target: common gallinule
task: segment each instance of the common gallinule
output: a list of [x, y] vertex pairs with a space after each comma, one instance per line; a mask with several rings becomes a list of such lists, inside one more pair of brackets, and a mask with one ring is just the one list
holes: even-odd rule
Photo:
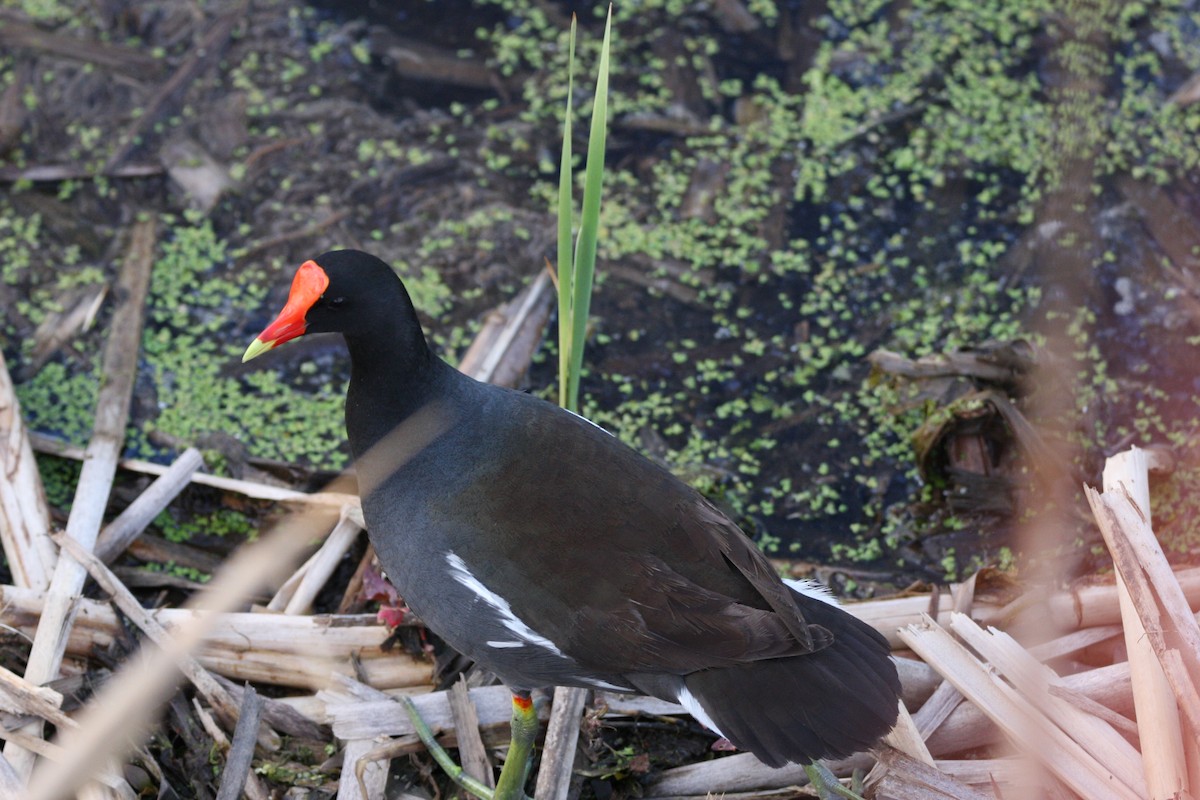
[[896, 722], [899, 682], [886, 639], [808, 585], [781, 581], [768, 561], [736, 525], [693, 489], [591, 422], [530, 395], [476, 382], [432, 354], [403, 283], [386, 263], [361, 251], [329, 251], [298, 268], [284, 310], [247, 349], [244, 361], [307, 332], [341, 332], [352, 360], [345, 418], [369, 534], [380, 560], [409, 607], [450, 645], [495, 672], [523, 704], [532, 688], [559, 685], [641, 693], [681, 703], [697, 720], [771, 766], [847, 755], [872, 746]]

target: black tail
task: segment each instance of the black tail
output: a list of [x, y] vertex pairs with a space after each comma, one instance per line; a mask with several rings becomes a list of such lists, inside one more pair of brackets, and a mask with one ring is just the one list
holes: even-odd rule
[[684, 676], [685, 685], [722, 734], [740, 749], [752, 752], [764, 763], [777, 768], [789, 762], [807, 763], [819, 758], [840, 758], [871, 747], [895, 725], [900, 684], [887, 640], [868, 625], [832, 605], [795, 593], [807, 622], [823, 626], [834, 634], [833, 644], [809, 655], [760, 661], [733, 667], [703, 670]]

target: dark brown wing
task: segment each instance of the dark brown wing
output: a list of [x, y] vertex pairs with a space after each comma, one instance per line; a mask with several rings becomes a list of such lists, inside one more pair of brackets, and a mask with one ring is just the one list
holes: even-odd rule
[[734, 566], [776, 613], [780, 622], [786, 627], [803, 652], [811, 652], [829, 646], [828, 631], [815, 630], [806, 621], [791, 592], [762, 553], [733, 522], [706, 500], [698, 497], [690, 517], [694, 524], [689, 531], [692, 540], [712, 541], [727, 561]]
[[[832, 636], [822, 627], [808, 625], [787, 588], [755, 545], [727, 518], [684, 482], [587, 422], [528, 397], [508, 394], [501, 408], [505, 420], [485, 427], [509, 441], [489, 442], [488, 474], [474, 476], [465, 492], [446, 497], [446, 516], [462, 527], [444, 534], [456, 553], [471, 563], [490, 590], [509, 599], [517, 616], [583, 665], [612, 672], [665, 671], [680, 672], [810, 652], [828, 645]], [[522, 536], [501, 538], [500, 532], [520, 530]], [[481, 402], [479, 412], [486, 417], [491, 409]]]
[[[809, 653], [794, 637], [780, 614], [740, 603], [727, 596], [698, 586], [653, 557], [644, 557], [635, 561], [619, 561], [612, 566], [639, 575], [619, 603], [586, 606], [577, 612], [563, 650], [591, 668], [614, 673], [655, 672], [689, 673], [697, 670]], [[821, 642], [830, 640], [825, 629], [813, 626]]]

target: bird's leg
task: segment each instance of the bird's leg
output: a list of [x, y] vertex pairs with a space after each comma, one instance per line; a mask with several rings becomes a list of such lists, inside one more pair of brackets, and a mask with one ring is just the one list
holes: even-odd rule
[[[420, 714], [412, 700], [407, 696], [402, 696], [400, 700], [414, 727], [416, 734], [445, 773], [455, 783], [468, 792], [483, 800], [499, 800], [502, 796], [494, 793], [492, 789], [463, 772], [462, 767], [457, 764], [436, 740], [431, 730]], [[524, 795], [515, 795], [516, 800], [522, 799]]]
[[849, 800], [864, 800], [861, 796], [843, 786], [830, 769], [819, 762], [815, 761], [803, 767], [810, 782], [810, 786], [814, 789], [821, 800], [835, 800], [839, 797]]
[[511, 724], [511, 740], [507, 758], [501, 771], [494, 794], [494, 800], [519, 800], [524, 797], [523, 791], [539, 724], [530, 693], [526, 691], [514, 691], [512, 699], [513, 714]]

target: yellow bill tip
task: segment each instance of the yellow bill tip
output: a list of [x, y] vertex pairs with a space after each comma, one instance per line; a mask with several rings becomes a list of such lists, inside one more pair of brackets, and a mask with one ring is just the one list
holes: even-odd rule
[[276, 341], [265, 341], [260, 338], [256, 338], [249, 346], [242, 357], [242, 362], [244, 363], [273, 348]]

